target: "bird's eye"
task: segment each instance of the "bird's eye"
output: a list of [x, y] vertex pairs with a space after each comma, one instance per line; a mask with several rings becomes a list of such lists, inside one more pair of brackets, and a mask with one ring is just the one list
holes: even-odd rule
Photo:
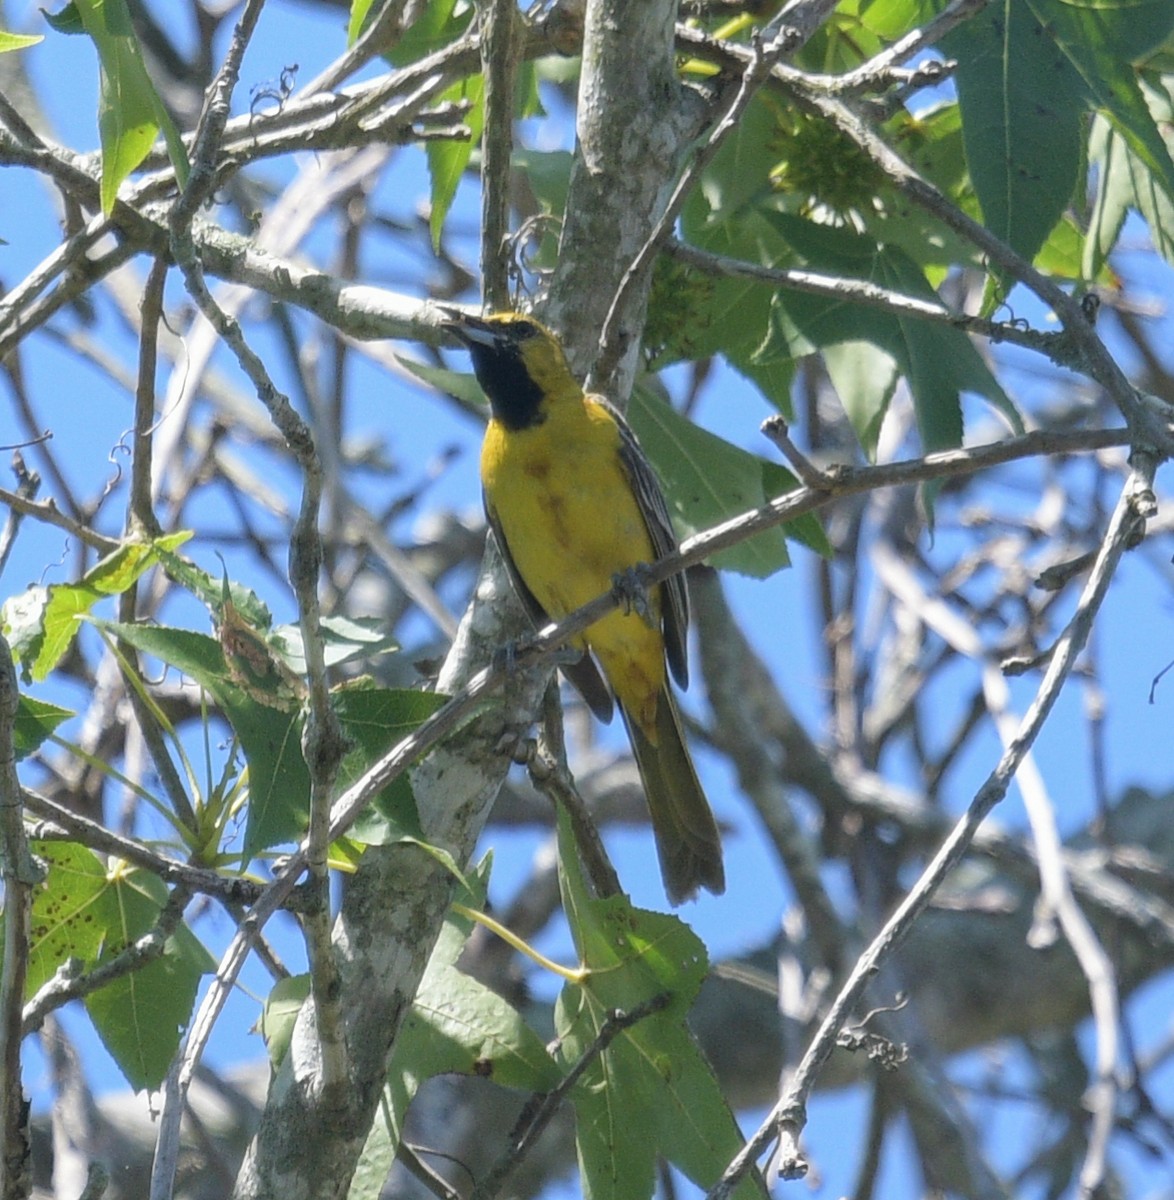
[[520, 340], [528, 339], [534, 336], [538, 333], [538, 327], [531, 322], [523, 319], [518, 321], [515, 327], [515, 336]]

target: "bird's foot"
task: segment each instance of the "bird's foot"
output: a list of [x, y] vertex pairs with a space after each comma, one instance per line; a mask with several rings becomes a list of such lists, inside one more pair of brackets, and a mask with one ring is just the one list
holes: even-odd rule
[[612, 579], [612, 593], [617, 599], [625, 613], [635, 612], [648, 625], [655, 626], [656, 620], [650, 599], [648, 578], [650, 566], [642, 562], [615, 574]]
[[[531, 651], [535, 649], [538, 641], [537, 634], [525, 634], [506, 643], [494, 651], [491, 660], [491, 669], [511, 675], [522, 669], [532, 667], [534, 663], [526, 661]], [[549, 660], [557, 667], [576, 664], [582, 656], [583, 650], [568, 645], [560, 647], [549, 656]]]
[[512, 639], [496, 649], [493, 653], [491, 661], [491, 669], [495, 672], [500, 671], [512, 676], [518, 668], [518, 661], [525, 651], [533, 642], [533, 637], [529, 635], [524, 635], [516, 639]]
[[536, 748], [535, 739], [524, 735], [515, 730], [505, 730], [498, 739], [495, 749], [498, 754], [508, 757], [516, 764], [526, 766], [532, 762], [535, 756]]

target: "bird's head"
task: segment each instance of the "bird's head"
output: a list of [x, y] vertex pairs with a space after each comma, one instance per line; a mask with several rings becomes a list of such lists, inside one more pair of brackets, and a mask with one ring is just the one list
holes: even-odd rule
[[490, 401], [495, 418], [510, 428], [519, 429], [540, 423], [545, 419], [546, 405], [568, 397], [581, 398], [582, 390], [571, 371], [562, 347], [552, 332], [532, 317], [520, 313], [506, 312], [476, 317], [455, 308], [445, 308], [444, 328], [454, 334], [471, 352], [475, 374]]

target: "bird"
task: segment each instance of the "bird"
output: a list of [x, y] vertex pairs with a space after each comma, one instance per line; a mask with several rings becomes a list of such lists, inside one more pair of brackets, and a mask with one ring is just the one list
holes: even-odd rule
[[[477, 317], [455, 307], [445, 307], [442, 326], [470, 351], [475, 375], [492, 409], [479, 459], [485, 512], [515, 589], [535, 626], [559, 620], [633, 575], [634, 570], [676, 549], [677, 544], [660, 482], [625, 418], [604, 396], [586, 393], [570, 367], [560, 341], [546, 326], [527, 314], [507, 310]], [[561, 668], [599, 720], [609, 722], [617, 706], [627, 731], [647, 799], [665, 892], [674, 906], [694, 897], [701, 887], [720, 895], [726, 888], [720, 834], [685, 742], [668, 672], [683, 689], [688, 683], [686, 637], [689, 614], [685, 578], [679, 574], [597, 620], [571, 643], [581, 657]]]

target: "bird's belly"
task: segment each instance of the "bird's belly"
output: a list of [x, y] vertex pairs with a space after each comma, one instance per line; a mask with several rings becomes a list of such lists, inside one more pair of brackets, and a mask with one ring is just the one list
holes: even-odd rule
[[[548, 454], [516, 436], [511, 443], [484, 457], [482, 475], [488, 501], [501, 528], [516, 570], [544, 610], [558, 620], [609, 589], [616, 574], [655, 557], [646, 524], [616, 454], [583, 453], [578, 445], [563, 448], [555, 462]], [[649, 596], [652, 624], [634, 612], [614, 610], [587, 629], [585, 637], [617, 693], [655, 694], [664, 682], [659, 587]]]

